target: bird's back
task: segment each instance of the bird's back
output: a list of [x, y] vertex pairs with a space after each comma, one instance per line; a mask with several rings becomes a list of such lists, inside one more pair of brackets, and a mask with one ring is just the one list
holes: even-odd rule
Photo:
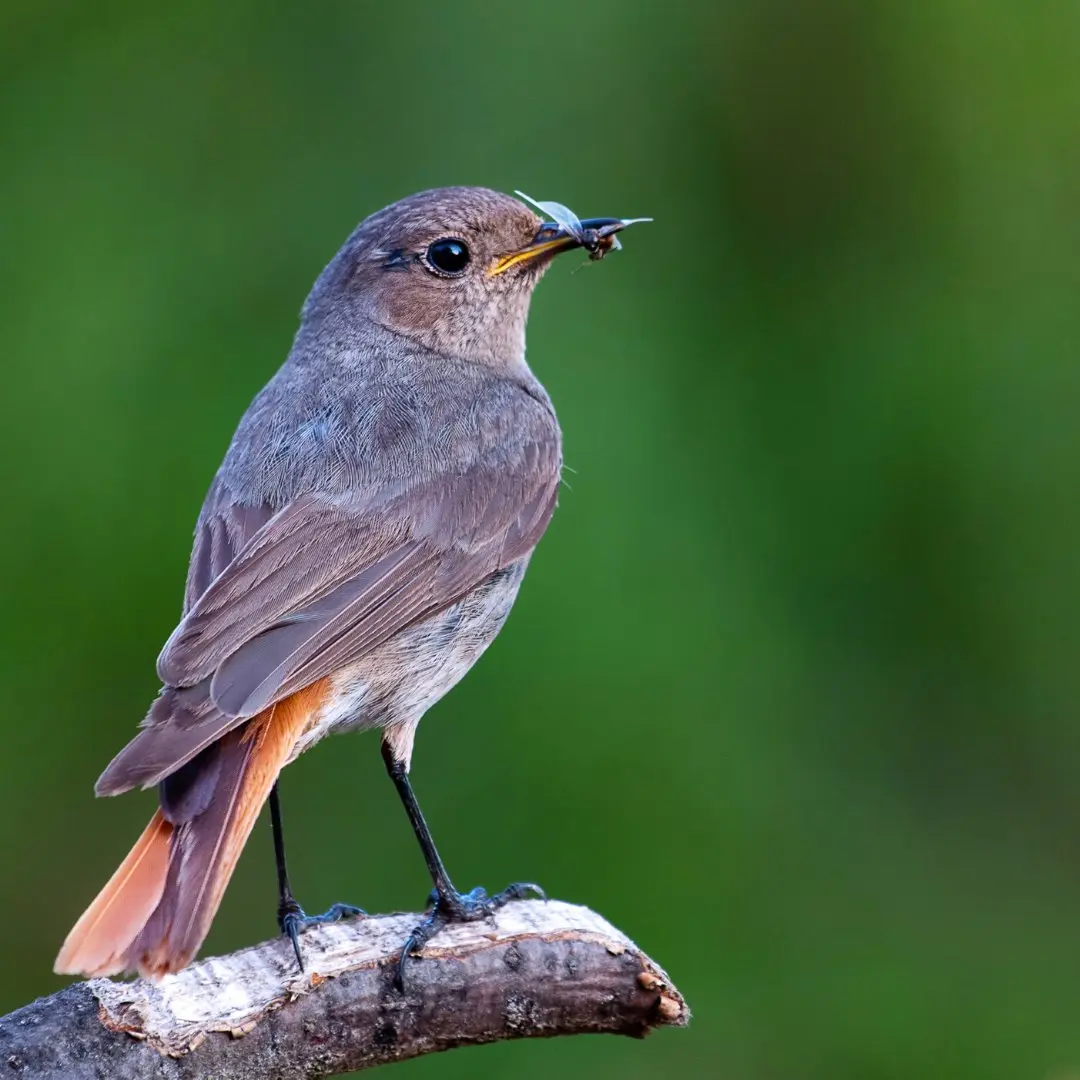
[[375, 326], [358, 342], [300, 338], [288, 361], [254, 400], [239, 425], [217, 477], [244, 503], [268, 502], [278, 507], [305, 493], [393, 493], [447, 473], [464, 471], [481, 461], [516, 467], [515, 458], [529, 442], [559, 442], [560, 435], [549, 397], [528, 368], [496, 373], [484, 365], [431, 352]]
[[[368, 327], [362, 339], [325, 332], [299, 336], [290, 358], [253, 402], [243, 418], [207, 498], [198, 529], [220, 529], [240, 513], [241, 524], [258, 525], [299, 497], [360, 498], [373, 505], [480, 467], [503, 472], [511, 486], [542, 461], [561, 460], [561, 435], [549, 397], [527, 368], [495, 377], [488, 367], [422, 350], [394, 333]], [[425, 711], [459, 681], [503, 627], [529, 562], [528, 554], [498, 569], [457, 601], [411, 626], [333, 675], [333, 689], [294, 751], [293, 758], [332, 731], [374, 727], [413, 729]], [[186, 607], [192, 606], [222, 568], [207, 565], [202, 552], [215, 546], [197, 538], [189, 576]], [[243, 526], [230, 542], [218, 544], [224, 560], [251, 538]]]

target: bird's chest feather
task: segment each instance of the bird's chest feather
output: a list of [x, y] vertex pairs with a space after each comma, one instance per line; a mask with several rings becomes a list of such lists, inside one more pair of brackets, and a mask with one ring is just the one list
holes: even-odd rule
[[495, 573], [459, 602], [406, 630], [374, 652], [335, 674], [325, 701], [298, 742], [293, 759], [327, 734], [351, 730], [418, 723], [421, 716], [465, 675], [502, 628], [514, 602], [528, 563], [527, 557]]

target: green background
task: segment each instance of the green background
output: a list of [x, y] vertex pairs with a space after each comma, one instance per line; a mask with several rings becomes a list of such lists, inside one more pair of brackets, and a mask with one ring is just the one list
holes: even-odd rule
[[[3, 594], [0, 616], [0, 1012], [63, 984], [49, 972], [59, 941], [145, 824], [152, 794], [94, 802], [94, 778], [132, 733], [157, 689], [153, 660], [177, 617], [195, 514], [240, 413], [285, 356], [305, 292], [357, 219], [422, 187], [468, 182], [564, 201], [583, 215], [654, 215], [614, 258], [575, 274], [569, 257], [547, 275], [532, 309], [529, 358], [558, 405], [573, 474], [504, 636], [421, 728], [412, 776], [452, 872], [462, 885], [530, 878], [606, 914], [666, 966], [696, 1011], [692, 1028], [646, 1040], [564, 1039], [463, 1050], [397, 1066], [400, 1077], [966, 1078], [1064, 1077], [1080, 1066], [1080, 754], [1078, 637], [1080, 416], [1080, 8], [993, 0], [490, 3], [15, 3], [0, 12], [0, 434]], [[429, 884], [370, 734], [328, 743], [290, 769], [282, 786], [296, 887], [309, 910], [343, 898], [377, 911], [416, 907]], [[206, 946], [220, 952], [272, 935], [275, 900], [269, 826], [259, 823]]]

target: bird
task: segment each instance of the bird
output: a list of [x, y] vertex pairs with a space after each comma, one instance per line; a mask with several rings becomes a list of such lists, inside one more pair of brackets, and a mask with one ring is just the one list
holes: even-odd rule
[[154, 979], [184, 968], [199, 951], [261, 808], [269, 802], [278, 880], [278, 925], [303, 969], [300, 935], [311, 925], [364, 914], [356, 905], [336, 904], [322, 915], [307, 915], [294, 898], [287, 870], [278, 784], [281, 770], [329, 733], [380, 728], [383, 760], [417, 837], [434, 886], [429, 911], [403, 945], [399, 966], [449, 922], [479, 918], [540, 888], [523, 882], [495, 894], [456, 891], [438, 852], [408, 777], [417, 726], [423, 714], [461, 679], [502, 629], [531, 557], [555, 510], [563, 462], [561, 432], [551, 400], [525, 360], [525, 329], [533, 289], [557, 254], [582, 246], [582, 237], [609, 236], [636, 219], [597, 218], [569, 228], [542, 218], [515, 198], [483, 187], [424, 190], [363, 219], [318, 278], [301, 310], [300, 324], [287, 359], [244, 414], [198, 516], [180, 620], [156, 661], [162, 688], [134, 738], [117, 754], [96, 782], [99, 797], [156, 786], [160, 805], [128, 855], [69, 933], [54, 964], [56, 972], [96, 976], [133, 972]]

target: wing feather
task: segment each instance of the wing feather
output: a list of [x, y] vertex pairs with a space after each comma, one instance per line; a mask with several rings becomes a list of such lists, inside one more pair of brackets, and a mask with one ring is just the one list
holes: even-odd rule
[[380, 497], [303, 495], [279, 510], [233, 506], [225, 489], [214, 490], [196, 537], [184, 616], [162, 651], [157, 666], [165, 687], [138, 737], [116, 757], [99, 781], [98, 791], [111, 793], [156, 782], [244, 720], [375, 649], [403, 629], [455, 603], [492, 574], [531, 553], [554, 511], [561, 470], [561, 451], [554, 421], [535, 439], [523, 440], [517, 458], [494, 467], [489, 461]]

